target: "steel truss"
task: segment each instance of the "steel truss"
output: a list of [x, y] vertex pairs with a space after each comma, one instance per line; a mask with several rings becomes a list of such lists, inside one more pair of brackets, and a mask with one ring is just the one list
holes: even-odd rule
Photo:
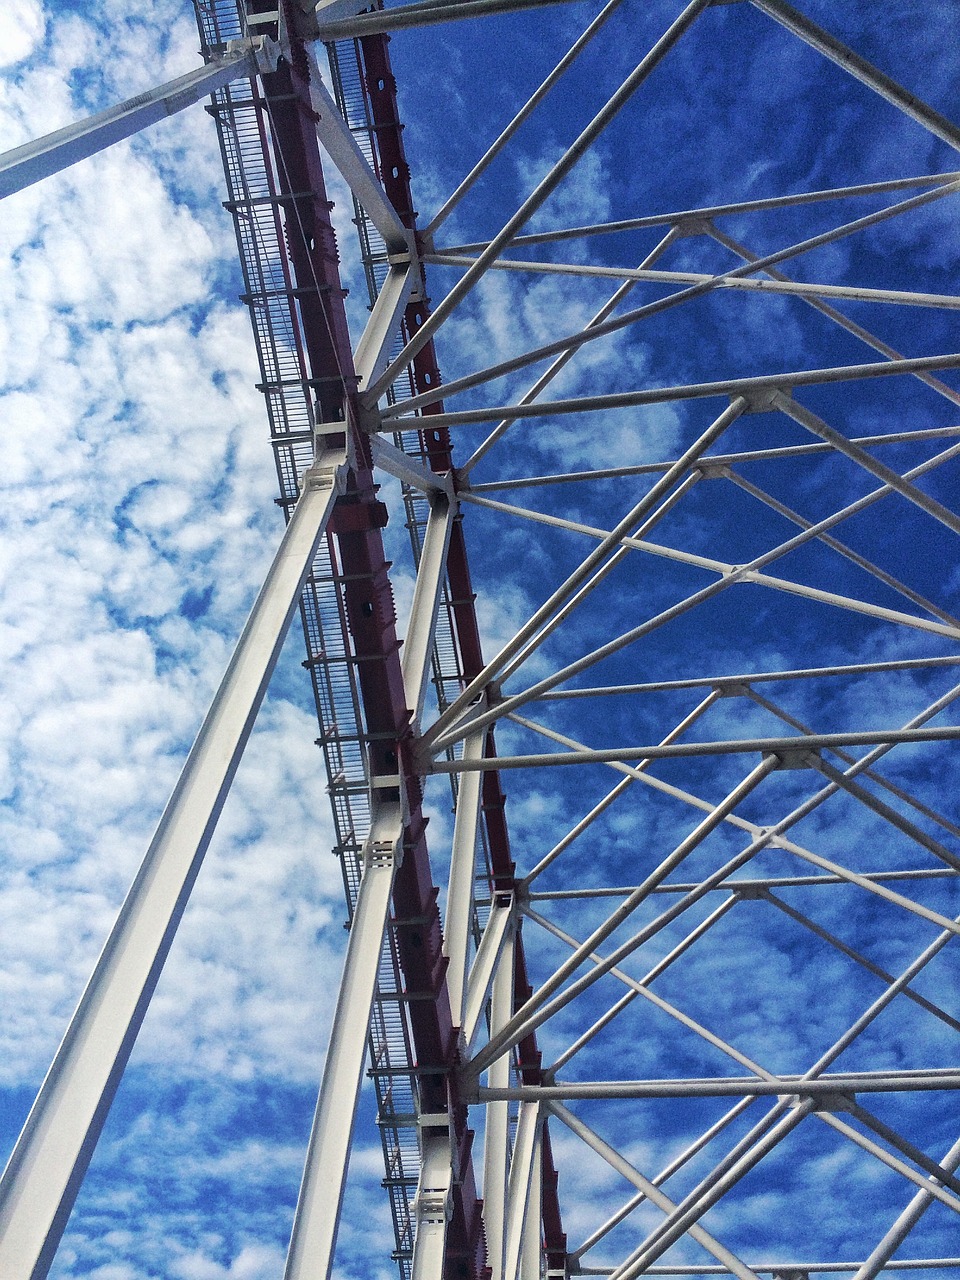
[[[782, 0], [688, 3], [489, 240], [445, 245], [446, 222], [587, 49], [617, 27], [622, 0], [609, 0], [427, 225], [417, 232], [385, 33], [530, 7], [498, 0], [416, 3], [358, 15], [349, 0], [310, 4], [197, 0], [205, 68], [0, 161], [13, 190], [212, 90], [287, 526], [276, 560], [151, 847], [0, 1184], [0, 1274], [45, 1275], [197, 873], [292, 613], [301, 610], [351, 922], [340, 995], [292, 1234], [287, 1277], [330, 1275], [364, 1058], [375, 1081], [400, 1272], [405, 1277], [610, 1275], [873, 1276], [886, 1269], [955, 1271], [960, 1145], [948, 1102], [960, 1087], [955, 973], [960, 824], [945, 809], [955, 774], [957, 515], [945, 484], [960, 456], [950, 316], [960, 302], [919, 259], [908, 233], [915, 213], [959, 194], [960, 128]], [[729, 30], [751, 34], [760, 15], [852, 77], [940, 143], [941, 171], [748, 199], [712, 191], [710, 204], [663, 213], [650, 206], [596, 225], [538, 230], [533, 220], [582, 159], [642, 107], [642, 87], [679, 48]], [[440, 386], [435, 346], [495, 272], [582, 283], [584, 325], [553, 314], [536, 346], [517, 329], [503, 359], [451, 348], [466, 373]], [[682, 317], [723, 300], [726, 310], [771, 297], [785, 336], [778, 357], [721, 369], [706, 350], [618, 385], [645, 335], [685, 334]], [[317, 141], [350, 185], [372, 309], [360, 342], [350, 343]], [[483, 658], [463, 527], [471, 520], [484, 553], [472, 566], [493, 603], [517, 546], [531, 546], [530, 615]], [[419, 576], [401, 651], [383, 547], [376, 470], [399, 478]], [[442, 919], [421, 813], [427, 780], [449, 774], [456, 807]], [[499, 774], [504, 769], [550, 803], [512, 861]], [[835, 280], [795, 280], [793, 260], [844, 241], [856, 246]], [[677, 451], [658, 458], [628, 426], [670, 406]], [[885, 279], [870, 270], [871, 234], [891, 223], [903, 232]], [[559, 442], [561, 469], [543, 472], [530, 433]], [[603, 378], [577, 383], [578, 356], [604, 350]], [[612, 262], [618, 235], [643, 249], [639, 267]], [[471, 1123], [483, 1126], [482, 1180], [474, 1176]], [[578, 394], [542, 398], [559, 375]], [[315, 41], [325, 41], [329, 78], [314, 62]], [[568, 1248], [561, 1207], [579, 1234]]]

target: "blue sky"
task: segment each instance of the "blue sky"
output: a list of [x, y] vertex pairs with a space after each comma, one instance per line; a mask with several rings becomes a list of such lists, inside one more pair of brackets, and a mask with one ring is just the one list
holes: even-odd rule
[[[3, 703], [0, 916], [0, 1131], [9, 1149], [161, 809], [279, 535], [264, 417], [210, 119], [199, 107], [4, 204], [0, 355]], [[263, 1280], [280, 1272], [343, 943], [341, 899], [312, 709], [292, 636], [53, 1272], [61, 1280]], [[956, 168], [952, 152], [743, 3], [710, 10], [536, 218], [539, 229]], [[768, 904], [743, 902], [655, 988], [773, 1070], [802, 1071], [882, 988]], [[391, 43], [418, 203], [428, 217], [593, 13], [579, 5], [396, 36]], [[195, 66], [197, 37], [188, 3], [82, 6], [16, 0], [0, 18], [0, 150]], [[869, 350], [796, 300], [729, 292], [675, 310], [587, 347], [547, 395], [577, 395], [874, 359]], [[588, 684], [949, 652], [941, 639], [751, 586], [740, 586], [580, 677]], [[812, 1119], [706, 1223], [748, 1256], [797, 1250], [851, 1257], [907, 1198], [894, 1175]], [[442, 231], [438, 245], [488, 238], [675, 15], [678, 4], [629, 4]], [[474, 481], [675, 457], [724, 405], [713, 401], [520, 422], [477, 469]], [[492, 272], [442, 333], [438, 350], [447, 380], [578, 328], [614, 286]], [[488, 655], [593, 546], [585, 537], [470, 506], [466, 526]], [[952, 293], [960, 252], [954, 197], [782, 266], [801, 279]], [[805, 2], [803, 9], [949, 115], [957, 10], [888, 2], [865, 10]], [[691, 806], [638, 782], [536, 885], [635, 884], [692, 826]], [[636, 552], [507, 685], [517, 691], [709, 581], [712, 574]], [[791, 535], [791, 526], [723, 479], [704, 480], [649, 536], [662, 544], [737, 565]], [[835, 532], [954, 614], [959, 577], [952, 534], [896, 496]], [[567, 1079], [741, 1072], [639, 999], [564, 1072]], [[950, 671], [763, 689], [818, 729], [902, 723], [953, 683]], [[515, 858], [525, 871], [621, 776], [601, 765], [506, 777]], [[884, 379], [860, 389], [813, 389], [797, 397], [847, 435], [955, 425], [957, 408], [911, 379]], [[853, 889], [785, 892], [784, 897], [895, 973], [933, 936], [930, 927]], [[539, 705], [524, 714], [594, 747], [657, 741], [703, 696], [690, 693]], [[832, 800], [790, 833], [798, 845], [862, 870], [933, 862], [857, 802]], [[578, 1111], [650, 1174], [726, 1107], [715, 1103], [582, 1105]], [[338, 1262], [341, 1277], [393, 1275], [377, 1136], [365, 1103]], [[742, 474], [814, 520], [876, 486], [845, 459], [745, 466]], [[952, 1060], [948, 1029], [900, 1001], [844, 1062], [942, 1066]], [[628, 1190], [569, 1134], [555, 1131], [567, 1231], [575, 1246]], [[608, 529], [649, 487], [644, 477], [490, 495]], [[722, 228], [760, 254], [894, 201], [895, 194], [722, 221]], [[957, 349], [953, 312], [837, 304], [907, 356]], [[771, 565], [769, 572], [912, 613], [916, 608], [824, 549], [806, 549]], [[904, 749], [883, 765], [892, 779], [953, 816], [956, 770], [929, 749]], [[661, 234], [650, 230], [522, 251], [523, 257], [635, 267]], [[716, 803], [753, 765], [730, 757], [719, 767], [670, 762], [651, 770], [661, 781]], [[775, 821], [819, 785], [812, 773], [778, 773], [737, 812], [758, 826]], [[609, 976], [541, 1031], [546, 1062], [623, 991]], [[869, 1104], [938, 1158], [956, 1136], [942, 1114], [883, 1100]], [[689, 735], [696, 738], [780, 732], [770, 712], [726, 698]], [[813, 440], [780, 414], [744, 417], [716, 451]], [[365, 316], [345, 189], [332, 180], [353, 325]], [[658, 266], [710, 272], [733, 265], [728, 251], [699, 237], [680, 241]], [[513, 403], [537, 369], [455, 397], [447, 408]], [[679, 876], [692, 879], [745, 846], [741, 832], [717, 831]], [[431, 786], [431, 843], [442, 884], [450, 809], [442, 777]], [[538, 910], [581, 939], [600, 918], [600, 906], [539, 903]], [[401, 517], [387, 531], [401, 613], [412, 587]], [[948, 948], [916, 986], [945, 1005], [957, 995]], [[527, 925], [531, 971], [542, 979], [567, 952]], [[952, 1212], [935, 1205], [920, 1249], [949, 1253]], [[620, 1229], [603, 1261], [629, 1251], [657, 1216], [646, 1210]], [[624, 967], [638, 978], [683, 935], [669, 929]], [[949, 442], [884, 449], [883, 460], [903, 470]], [[776, 850], [755, 863], [770, 875], [811, 871], [796, 855]], [[504, 725], [500, 751], [542, 749], [534, 733]], [[956, 463], [924, 483], [949, 504]], [[661, 908], [658, 898], [605, 944], [609, 950]], [[915, 898], [953, 915], [947, 890], [923, 887]], [[777, 1206], [799, 1186], [809, 1207], [785, 1220]], [[463, 457], [486, 428], [455, 427]], [[456, 276], [438, 267], [429, 277], [435, 300]], [[642, 284], [630, 306], [668, 291]], [[833, 1193], [862, 1194], [856, 1215]], [[680, 1175], [681, 1195], [705, 1163]]]

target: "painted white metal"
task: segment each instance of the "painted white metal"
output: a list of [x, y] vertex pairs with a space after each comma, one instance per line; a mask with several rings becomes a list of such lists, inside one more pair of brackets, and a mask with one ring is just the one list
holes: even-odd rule
[[373, 464], [414, 489], [429, 495], [442, 493], [451, 503], [455, 500], [452, 482], [449, 474], [441, 474], [428, 470], [381, 435], [372, 432], [369, 438]]
[[452, 1213], [451, 1188], [453, 1174], [449, 1134], [425, 1136], [421, 1137], [421, 1173], [414, 1204], [416, 1226], [412, 1264], [412, 1280], [442, 1280], [444, 1272], [445, 1248], [447, 1224]]
[[[571, 228], [544, 230], [516, 236], [511, 247], [585, 239], [591, 236], [663, 226], [677, 227], [695, 225], [704, 228], [707, 234], [714, 233], [709, 224], [716, 218], [734, 214], [794, 207], [807, 204], [924, 186], [937, 187], [960, 178], [960, 171], [892, 179], [881, 182], [852, 185], [703, 207]], [[487, 247], [487, 241], [454, 245], [445, 248], [440, 252], [456, 254], [476, 253]]]
[[402, 669], [408, 706], [412, 712], [414, 725], [419, 726], [423, 713], [431, 671], [430, 663], [446, 572], [446, 560], [454, 521], [458, 512], [458, 504], [445, 494], [434, 491], [431, 495], [430, 513], [423, 541], [409, 623], [402, 656]]
[[[444, 938], [444, 952], [450, 961], [447, 976], [451, 1012], [455, 1025], [463, 1026], [467, 991], [467, 975], [471, 952], [474, 909], [474, 884], [476, 872], [476, 854], [481, 798], [481, 774], [476, 774], [460, 783], [452, 844]], [[471, 763], [483, 759], [486, 733], [480, 732], [467, 737], [464, 744], [463, 758]]]
[[747, 402], [737, 399], [711, 425], [610, 532], [581, 564], [548, 598], [515, 635], [468, 685], [464, 690], [422, 735], [423, 741], [435, 745], [442, 734], [478, 697], [492, 680], [500, 676], [507, 666], [521, 655], [532, 652], [531, 644], [539, 637], [559, 608], [566, 604], [585, 583], [597, 583], [603, 570], [603, 561], [612, 552], [618, 558], [624, 554], [616, 545], [635, 528], [688, 472], [702, 455], [744, 411]]
[[354, 354], [354, 362], [361, 389], [368, 386], [386, 367], [393, 342], [405, 308], [412, 294], [418, 286], [417, 269], [413, 264], [392, 264]]
[[[693, 285], [610, 320], [566, 336], [446, 384], [446, 396], [517, 371], [551, 356], [575, 350], [587, 343], [629, 327], [639, 321], [694, 300], [722, 286], [723, 281], [747, 276], [814, 249], [853, 235], [960, 190], [960, 182], [951, 182], [799, 242], [711, 278], [704, 283]], [[482, 275], [496, 259], [502, 246], [498, 237], [474, 263], [463, 278], [447, 297], [453, 298], [472, 274]], [[399, 415], [432, 402], [424, 395], [397, 402], [389, 412]], [[487, 410], [487, 417], [466, 417], [450, 414], [448, 421], [482, 421], [516, 410], [516, 405]], [[612, 400], [597, 397], [607, 407], [617, 407]], [[783, 379], [787, 385], [802, 385], [795, 379]], [[392, 365], [388, 374], [395, 376]], [[491, 252], [495, 244], [498, 252]]]
[[280, 48], [265, 36], [231, 42], [225, 52], [203, 66], [97, 114], [0, 155], [0, 198], [13, 194], [96, 153], [193, 104], [232, 81], [275, 69]]
[[504, 1280], [525, 1280], [520, 1271], [526, 1224], [534, 1183], [534, 1169], [540, 1159], [542, 1124], [541, 1106], [537, 1101], [521, 1102], [511, 1161], [505, 1215]]
[[317, 131], [320, 142], [379, 232], [391, 254], [413, 254], [413, 241], [384, 192], [368, 162], [323, 83], [318, 63], [311, 47], [306, 46], [310, 67], [310, 88], [311, 102], [317, 115]]
[[[509, 1183], [510, 1125], [508, 1101], [492, 1100], [485, 1105], [484, 1175], [483, 1179], [484, 1215], [488, 1265], [491, 1269], [491, 1280], [503, 1280], [504, 1256], [506, 1241], [506, 1205]], [[491, 1033], [497, 1033], [513, 1013], [514, 993], [514, 931], [509, 930], [501, 955], [501, 962], [494, 973], [489, 1010]], [[509, 1087], [511, 1071], [510, 1056], [504, 1055], [489, 1067], [488, 1082], [491, 1087]]]
[[499, 897], [492, 908], [478, 947], [476, 958], [470, 972], [464, 1003], [464, 1010], [461, 1029], [465, 1051], [468, 1056], [480, 1028], [484, 1011], [487, 1006], [492, 986], [514, 929], [514, 901], [500, 902]]
[[[950, 294], [936, 294], [811, 282], [806, 283], [789, 280], [715, 276], [703, 272], [671, 271], [583, 264], [543, 262], [512, 258], [502, 258], [490, 264], [490, 269], [523, 273], [571, 276], [636, 282], [697, 284], [715, 282], [719, 288], [778, 294], [816, 299], [830, 298], [950, 310], [960, 309], [960, 297]], [[472, 256], [433, 252], [422, 257], [426, 264], [470, 267], [477, 259]]]
[[691, 0], [681, 14], [569, 148], [565, 152], [456, 285], [447, 294], [364, 398], [364, 404], [372, 406], [434, 334], [439, 327], [482, 277], [488, 266], [512, 240], [521, 227], [528, 221], [576, 164], [700, 14], [712, 0]]
[[[604, 1141], [581, 1120], [560, 1103], [551, 1101], [548, 1105], [549, 1113], [555, 1115], [577, 1136], [600, 1155], [628, 1181], [638, 1188], [649, 1201], [666, 1212], [675, 1212], [676, 1204], [651, 1181], [638, 1172], [614, 1147]], [[729, 1271], [741, 1280], [759, 1280], [752, 1270], [699, 1226], [694, 1226], [690, 1232], [691, 1237], [721, 1261]]]
[[404, 816], [400, 802], [379, 799], [374, 778], [372, 821], [363, 852], [363, 872], [349, 939], [315, 1116], [309, 1143], [284, 1275], [286, 1280], [323, 1280], [330, 1275], [349, 1160], [349, 1152], [366, 1051], [367, 1034], [394, 878], [402, 857]]
[[234, 777], [327, 521], [346, 478], [346, 466], [339, 458], [319, 460], [305, 478], [305, 486], [219, 688], [139, 870], [0, 1181], [0, 1274], [7, 1280], [44, 1276], [51, 1262]]

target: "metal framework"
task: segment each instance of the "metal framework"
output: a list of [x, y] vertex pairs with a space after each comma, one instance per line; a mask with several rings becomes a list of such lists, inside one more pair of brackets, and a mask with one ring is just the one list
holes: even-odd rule
[[[646, 48], [623, 0], [590, 13], [571, 46], [421, 232], [417, 227], [386, 34], [479, 18], [501, 29], [536, 0], [426, 0], [360, 14], [351, 0], [195, 0], [205, 66], [125, 105], [0, 158], [0, 194], [19, 189], [211, 92], [287, 526], [259, 598], [160, 825], [0, 1183], [0, 1276], [46, 1276], [199, 868], [292, 616], [301, 613], [351, 924], [338, 1002], [288, 1253], [287, 1280], [330, 1276], [364, 1064], [373, 1076], [401, 1277], [514, 1280], [581, 1275], [873, 1276], [890, 1269], [956, 1274], [960, 1176], [957, 944], [960, 821], [954, 812], [960, 519], [948, 485], [960, 456], [954, 293], [917, 247], [924, 214], [960, 194], [960, 127], [783, 0], [692, 0]], [[588, 154], [634, 145], [646, 84], [691, 44], [701, 59], [732, 33], [745, 49], [768, 22], [862, 86], [862, 127], [881, 132], [903, 117], [934, 172], [913, 172], [907, 147], [895, 176], [851, 184], [834, 165], [827, 186], [748, 198], [746, 183], [666, 213], [655, 187], [618, 218], [571, 228], [537, 220]], [[537, 120], [605, 40], [633, 41], [631, 69], [515, 207], [496, 206], [500, 230], [469, 244], [443, 238], [530, 119]], [[559, 280], [565, 304], [540, 307], [537, 326], [513, 325], [495, 360], [458, 340], [456, 325], [497, 276], [524, 279], [533, 310]], [[352, 190], [372, 310], [361, 338], [351, 344], [319, 148]], [[376, 475], [398, 478], [418, 576], [409, 618], [398, 635]], [[516, 580], [532, 603], [482, 655], [474, 589], [494, 606]], [[426, 848], [424, 786], [451, 781], [456, 814], [449, 848]], [[500, 772], [525, 819], [511, 851]], [[441, 385], [436, 348], [445, 342], [459, 375]], [[734, 338], [726, 363], [711, 336]]]

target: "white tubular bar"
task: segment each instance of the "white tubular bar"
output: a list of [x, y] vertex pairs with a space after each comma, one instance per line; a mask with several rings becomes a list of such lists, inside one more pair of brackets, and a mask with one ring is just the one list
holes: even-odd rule
[[[455, 1025], [463, 1024], [472, 929], [476, 848], [481, 802], [481, 779], [479, 773], [474, 773], [468, 785], [460, 784], [452, 845], [445, 925], [444, 952], [449, 959], [447, 979], [452, 1017]], [[483, 758], [486, 733], [482, 731], [467, 737], [464, 746], [464, 759], [474, 762]]]
[[[639, 1173], [620, 1153], [601, 1138], [581, 1120], [559, 1102], [547, 1103], [548, 1111], [562, 1121], [570, 1130], [648, 1198], [650, 1202], [667, 1213], [675, 1212], [677, 1205], [656, 1184]], [[688, 1231], [691, 1237], [741, 1280], [757, 1280], [756, 1273], [722, 1245], [704, 1229], [695, 1225]]]
[[519, 1272], [519, 1280], [541, 1280], [541, 1230], [542, 1212], [543, 1172], [541, 1155], [542, 1125], [538, 1131], [538, 1141], [532, 1164], [528, 1200], [522, 1238]]
[[449, 0], [445, 3], [438, 3], [434, 0], [421, 0], [417, 2], [326, 23], [321, 21], [319, 39], [326, 41], [349, 39], [391, 30], [425, 26], [477, 16], [517, 11], [567, 2], [571, 0]]
[[391, 266], [356, 349], [354, 360], [361, 390], [383, 372], [389, 359], [390, 349], [399, 328], [404, 309], [418, 283], [416, 269], [408, 264], [396, 264]]
[[383, 436], [374, 433], [369, 436], [372, 460], [375, 465], [403, 482], [428, 494], [439, 493], [446, 495], [449, 499], [453, 499], [453, 488], [449, 473], [442, 474], [436, 473], [419, 464], [414, 458], [406, 454]]
[[541, 1126], [540, 1104], [536, 1101], [527, 1101], [521, 1104], [510, 1169], [506, 1211], [503, 1280], [520, 1280], [520, 1267], [535, 1164], [539, 1161]]
[[[872, 1280], [885, 1266], [933, 1201], [931, 1190], [925, 1189], [917, 1192], [864, 1263], [857, 1269], [853, 1280]], [[960, 1164], [960, 1139], [951, 1148], [942, 1161], [943, 1168], [953, 1173]], [[898, 1267], [904, 1264], [899, 1262]]]
[[348, 1165], [348, 1154], [362, 1078], [369, 1021], [395, 874], [401, 859], [404, 823], [400, 802], [375, 804], [370, 834], [364, 844], [362, 876], [350, 933], [335, 1013], [284, 1272], [285, 1280], [322, 1280], [330, 1274]]
[[[566, 151], [493, 239], [474, 264], [438, 305], [364, 398], [363, 403], [371, 407], [413, 359], [482, 276], [489, 265], [511, 241], [585, 153], [697, 18], [710, 5], [710, 0], [691, 0], [688, 5]], [[391, 16], [388, 11], [368, 16], [375, 22]]]
[[[491, 1269], [491, 1280], [503, 1280], [503, 1272], [509, 1155], [509, 1102], [493, 1101], [486, 1104], [484, 1154], [483, 1210], [488, 1262]], [[513, 1011], [514, 987], [514, 936], [512, 932], [506, 938], [499, 965], [494, 976], [491, 995], [490, 1018], [491, 1033], [495, 1034], [509, 1019]], [[510, 1084], [511, 1063], [509, 1055], [503, 1055], [489, 1068], [488, 1081], [492, 1086], [506, 1087]]]
[[492, 909], [479, 944], [477, 956], [469, 976], [464, 1004], [462, 1031], [467, 1057], [480, 1026], [484, 1007], [512, 932], [514, 907], [512, 901], [505, 905], [495, 905]]
[[445, 495], [436, 492], [431, 495], [431, 507], [422, 547], [408, 629], [403, 648], [402, 669], [407, 705], [412, 711], [414, 724], [418, 726], [422, 717], [431, 667], [431, 658], [442, 591], [445, 578], [447, 556], [454, 519], [457, 513], [457, 504]]
[[180, 111], [235, 80], [275, 69], [280, 48], [264, 37], [232, 42], [225, 53], [214, 58], [207, 64], [113, 107], [0, 155], [0, 198], [10, 195], [101, 151], [159, 121]]
[[151, 843], [0, 1181], [0, 1274], [7, 1280], [37, 1280], [46, 1275], [188, 900], [268, 684], [302, 588], [347, 470], [342, 466], [317, 464], [306, 474], [305, 487], [224, 676]]
[[956, 150], [960, 150], [960, 128], [897, 83], [783, 0], [750, 0], [753, 5], [781, 24], [824, 56], [856, 78]]
[[412, 1280], [442, 1280], [447, 1226], [452, 1211], [451, 1190], [453, 1175], [449, 1134], [438, 1136], [423, 1136], [422, 1141], [421, 1172], [413, 1208], [416, 1223], [412, 1263]]
[[[708, 222], [725, 215], [781, 208], [923, 186], [938, 186], [960, 177], [960, 172], [952, 171], [943, 173], [799, 193], [651, 215], [638, 218], [516, 236], [511, 243], [514, 249], [527, 245], [546, 243], [646, 228]], [[478, 253], [490, 243], [485, 241], [450, 246], [439, 252], [447, 254]]]
[[461, 182], [427, 226], [424, 235], [431, 238], [463, 197], [468, 192], [521, 125], [532, 113], [608, 19], [621, 6], [622, 0], [608, 0], [607, 4], [577, 39], [568, 51]]
[[317, 134], [320, 142], [383, 239], [390, 254], [407, 254], [411, 253], [412, 237], [403, 225], [335, 103], [323, 84], [313, 47], [307, 43], [306, 49], [310, 67], [310, 89], [311, 103], [317, 115]]

